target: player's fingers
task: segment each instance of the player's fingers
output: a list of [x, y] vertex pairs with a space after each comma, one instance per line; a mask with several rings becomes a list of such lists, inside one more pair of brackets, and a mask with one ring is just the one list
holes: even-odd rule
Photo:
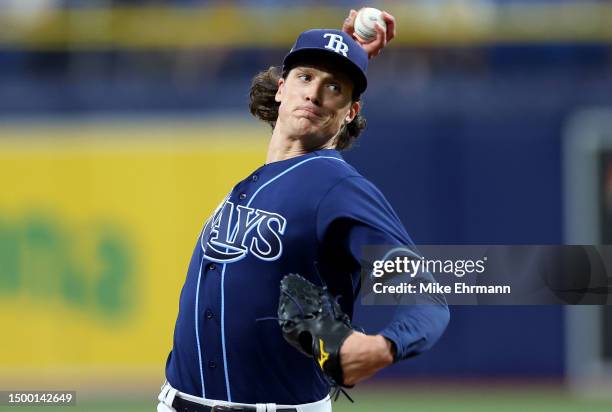
[[387, 27], [386, 32], [386, 38], [387, 42], [391, 41], [396, 35], [396, 21], [394, 16], [389, 13], [385, 11], [383, 11], [381, 16], [385, 22]]
[[376, 41], [380, 40], [381, 44], [381, 48], [386, 46], [387, 42], [387, 34], [385, 28], [382, 27], [379, 23], [375, 23], [375, 27], [377, 34], [377, 36]]
[[369, 43], [365, 45], [364, 49], [365, 48], [370, 58], [375, 57], [380, 54], [381, 50], [385, 47], [386, 43], [386, 34], [384, 29], [376, 22], [375, 27], [377, 34], [376, 39]]
[[348, 16], [347, 17], [344, 21], [343, 23], [342, 30], [343, 31], [352, 36], [353, 36], [354, 30], [354, 23], [357, 12], [353, 9], [351, 9]]
[[376, 39], [370, 42], [366, 43], [362, 45], [363, 49], [367, 52], [369, 58], [376, 57], [380, 52], [384, 46], [385, 40], [384, 32], [382, 33], [377, 30], [377, 35]]

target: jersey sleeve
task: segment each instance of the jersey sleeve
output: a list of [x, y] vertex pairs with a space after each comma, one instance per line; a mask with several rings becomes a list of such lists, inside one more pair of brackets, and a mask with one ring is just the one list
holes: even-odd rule
[[[405, 255], [414, 258], [415, 246], [398, 217], [382, 194], [371, 182], [360, 176], [353, 176], [344, 179], [331, 188], [321, 201], [317, 213], [317, 236], [320, 242], [332, 231], [342, 228], [343, 246], [352, 257], [354, 262], [364, 262], [363, 247], [373, 245], [399, 247], [392, 257]], [[396, 345], [395, 361], [407, 359], [431, 348], [444, 332], [449, 321], [449, 312], [444, 295], [433, 294], [424, 297], [426, 301], [419, 304], [398, 305], [392, 321], [379, 333]], [[426, 272], [418, 275], [413, 281], [428, 282], [434, 281], [433, 276]], [[341, 221], [342, 225], [336, 224]]]

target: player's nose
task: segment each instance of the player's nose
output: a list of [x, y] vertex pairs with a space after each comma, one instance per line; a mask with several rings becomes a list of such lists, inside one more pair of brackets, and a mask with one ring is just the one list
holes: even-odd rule
[[308, 85], [305, 90], [305, 99], [316, 105], [321, 105], [323, 88], [322, 82], [318, 81], [311, 81]]

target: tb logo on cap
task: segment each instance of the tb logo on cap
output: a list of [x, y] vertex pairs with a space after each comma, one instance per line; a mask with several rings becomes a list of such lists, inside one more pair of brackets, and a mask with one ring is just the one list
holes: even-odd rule
[[327, 38], [329, 37], [329, 41], [325, 48], [330, 49], [347, 57], [347, 53], [349, 48], [348, 44], [344, 43], [342, 35], [331, 33], [327, 33], [322, 37]]

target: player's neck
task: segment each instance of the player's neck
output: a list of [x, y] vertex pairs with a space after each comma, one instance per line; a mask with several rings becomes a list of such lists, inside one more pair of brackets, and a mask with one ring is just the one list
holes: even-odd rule
[[317, 150], [328, 149], [333, 149], [335, 146], [333, 138], [321, 145], [309, 145], [305, 144], [306, 139], [297, 137], [293, 137], [282, 133], [279, 127], [276, 127], [273, 132], [269, 143], [266, 161], [266, 164], [288, 159], [310, 153]]

